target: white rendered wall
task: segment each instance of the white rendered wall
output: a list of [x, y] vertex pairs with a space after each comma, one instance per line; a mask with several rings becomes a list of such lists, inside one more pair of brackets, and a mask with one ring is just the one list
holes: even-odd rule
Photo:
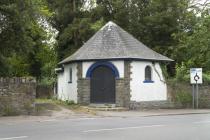
[[[135, 61], [131, 62], [131, 79], [132, 79], [130, 83], [131, 91], [131, 100], [134, 101], [149, 101], [166, 100], [167, 98], [167, 87], [165, 82], [162, 81], [164, 81], [164, 77], [163, 77], [161, 68], [160, 67], [159, 63], [155, 63], [153, 66], [152, 62], [140, 61]], [[152, 70], [152, 81], [154, 81], [154, 83], [146, 83], [142, 82], [145, 80], [145, 68], [147, 65], [151, 66]], [[155, 70], [156, 68], [156, 72]]]
[[82, 77], [85, 78], [86, 78], [86, 74], [90, 66], [96, 62], [82, 62]]
[[[117, 69], [119, 73], [120, 78], [123, 78], [124, 76], [124, 61], [107, 61], [113, 64]], [[86, 74], [88, 70], [91, 66], [91, 65], [95, 63], [96, 62], [84, 62], [82, 63], [82, 67], [83, 71], [82, 69], [83, 73], [82, 71], [82, 77], [85, 78], [86, 76]]]
[[65, 77], [64, 78], [64, 73], [62, 72], [63, 73], [58, 73], [57, 76], [57, 88], [58, 98], [62, 97], [61, 96], [64, 92], [64, 86], [63, 82]]
[[[71, 100], [75, 102], [76, 104], [77, 102], [77, 64], [75, 63], [71, 63], [73, 64], [68, 64], [64, 65], [64, 71], [63, 73], [59, 73], [58, 76], [58, 98], [62, 100]], [[73, 82], [69, 83], [70, 71], [70, 67], [72, 70], [72, 81]]]

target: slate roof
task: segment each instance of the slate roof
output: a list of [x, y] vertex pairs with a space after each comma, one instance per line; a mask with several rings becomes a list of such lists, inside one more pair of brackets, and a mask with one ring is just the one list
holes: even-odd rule
[[94, 60], [115, 59], [137, 59], [142, 60], [163, 61], [173, 61], [173, 60], [156, 52], [152, 50], [136, 39], [130, 34], [114, 23], [110, 21], [91, 37], [83, 46], [72, 55], [68, 57], [59, 63], [60, 64], [61, 64], [73, 61], [81, 61]]

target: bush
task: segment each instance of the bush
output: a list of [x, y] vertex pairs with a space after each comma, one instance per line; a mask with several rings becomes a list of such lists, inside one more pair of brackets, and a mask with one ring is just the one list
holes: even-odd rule
[[210, 74], [206, 73], [203, 73], [203, 82], [207, 84], [210, 84]]
[[34, 108], [34, 105], [33, 107], [32, 102], [28, 102], [30, 101], [24, 103], [24, 108], [28, 115], [29, 115], [33, 112]]
[[64, 102], [68, 105], [75, 105], [75, 102], [72, 100], [67, 100]]
[[191, 94], [190, 94], [186, 92], [180, 92], [176, 94], [175, 98], [176, 102], [178, 102], [182, 104], [184, 108], [185, 107], [190, 107], [192, 103], [192, 98]]
[[181, 65], [177, 65], [176, 68], [176, 81], [182, 81], [189, 82], [190, 80], [190, 74], [189, 73], [190, 69], [188, 68], [182, 63]]

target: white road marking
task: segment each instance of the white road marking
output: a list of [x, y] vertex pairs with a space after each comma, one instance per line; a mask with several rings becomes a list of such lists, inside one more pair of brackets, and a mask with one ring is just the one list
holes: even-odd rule
[[69, 121], [78, 121], [82, 120], [80, 121], [85, 120], [94, 120], [99, 118], [74, 118], [72, 119], [60, 119], [62, 120], [56, 119], [43, 120], [37, 121], [40, 122], [55, 122], [68, 120]]
[[75, 119], [67, 119], [70, 121], [74, 121], [87, 120], [94, 120], [99, 118], [77, 118]]
[[47, 120], [41, 120], [38, 122], [49, 122], [56, 121], [56, 119], [51, 119]]
[[197, 122], [192, 122], [196, 124], [203, 123], [210, 123], [210, 121], [199, 121]]
[[114, 128], [102, 129], [88, 130], [82, 132], [87, 133], [94, 132], [109, 131], [122, 130], [131, 129], [135, 129], [146, 128], [159, 127], [163, 127], [167, 125], [147, 125], [145, 126], [140, 126], [128, 127]]
[[28, 136], [21, 136], [17, 137], [12, 137], [4, 138], [0, 138], [0, 140], [8, 140], [17, 139], [21, 139], [28, 138]]

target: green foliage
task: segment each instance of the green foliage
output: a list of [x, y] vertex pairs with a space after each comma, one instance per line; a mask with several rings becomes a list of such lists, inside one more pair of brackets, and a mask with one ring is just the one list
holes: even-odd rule
[[29, 0], [13, 1], [4, 0], [0, 2], [0, 76], [33, 76], [37, 78], [37, 80], [46, 79], [51, 79], [49, 81], [54, 78], [53, 70], [56, 65], [57, 59], [53, 44], [48, 43], [50, 33], [42, 26], [47, 24], [46, 18], [47, 19], [53, 14], [48, 10], [47, 4], [45, 0]]
[[203, 73], [203, 80], [204, 84], [210, 84], [210, 74], [208, 73]]
[[9, 71], [8, 71], [10, 76], [29, 76], [29, 64], [27, 62], [27, 58], [26, 60], [25, 56], [21, 56], [14, 53], [15, 54], [11, 54], [13, 55], [7, 59], [7, 62], [9, 66]]
[[58, 38], [58, 46], [57, 50], [58, 52], [58, 56], [60, 59], [68, 56], [75, 52], [77, 49], [83, 45], [83, 43], [91, 37], [93, 33], [93, 29], [91, 28], [90, 19], [86, 18], [75, 18], [72, 23], [69, 23], [67, 27], [61, 32], [59, 33]]
[[41, 70], [40, 78], [41, 76], [40, 80], [40, 84], [41, 83], [44, 85], [54, 85], [52, 84], [56, 81], [55, 76], [54, 68], [56, 67], [57, 63], [57, 58], [55, 53], [55, 49], [53, 47], [51, 48], [48, 46], [43, 46], [41, 52], [40, 50], [37, 54], [37, 57], [41, 63], [40, 72]]
[[105, 23], [103, 19], [103, 18], [100, 19], [95, 22], [96, 23], [91, 24], [91, 29], [95, 32], [97, 32]]
[[173, 56], [172, 54], [178, 42], [178, 39], [173, 37], [173, 34], [183, 31], [183, 30], [188, 25], [186, 22], [186, 26], [182, 27], [183, 22], [187, 21], [187, 15], [191, 12], [188, 10], [189, 4], [188, 0], [179, 1], [181, 0], [165, 1], [167, 0], [157, 0], [153, 1], [151, 0], [145, 1], [135, 0], [127, 1], [117, 0], [113, 1], [101, 0], [97, 0], [97, 4], [96, 8], [91, 11], [94, 16], [94, 20], [98, 20], [103, 18], [105, 22], [112, 20], [129, 32], [148, 46], [165, 55], [169, 56]]
[[[174, 0], [170, 1], [164, 0], [129, 0], [125, 1], [121, 0], [96, 0], [96, 5], [93, 0], [89, 8], [84, 8], [85, 0], [14, 0], [0, 0], [0, 76], [35, 76], [42, 84], [49, 85], [53, 84], [55, 81], [54, 69], [59, 61], [75, 52], [79, 48], [99, 29], [107, 22], [111, 20], [115, 22], [142, 42], [149, 47], [162, 54], [170, 57], [175, 60], [177, 64], [176, 69], [176, 76], [175, 80], [180, 81], [189, 81], [189, 69], [192, 67], [202, 67], [204, 72], [204, 81], [209, 83], [210, 61], [210, 20], [209, 7], [201, 8], [195, 4], [191, 5], [192, 0]], [[51, 24], [58, 32], [56, 39], [57, 43], [50, 42], [50, 37], [55, 33], [45, 26]], [[174, 74], [172, 64], [167, 71]], [[164, 76], [169, 77], [165, 69]]]
[[66, 100], [65, 103], [67, 105], [75, 105], [75, 102], [72, 100]]
[[185, 107], [190, 107], [192, 103], [192, 97], [190, 93], [184, 92], [180, 92], [176, 94], [175, 98], [176, 102], [180, 103]]
[[189, 72], [189, 68], [187, 68], [184, 64], [183, 62], [181, 65], [176, 65], [176, 81], [180, 81], [178, 82], [182, 81], [185, 82], [189, 82], [190, 78]]
[[197, 16], [195, 20], [195, 17], [193, 23], [191, 26], [191, 30], [187, 30], [183, 32], [176, 34], [176, 37], [179, 38], [179, 44], [178, 44], [174, 53], [177, 63], [184, 63], [188, 70], [189, 69], [193, 67], [199, 67], [203, 68], [203, 73], [204, 71], [203, 78], [205, 83], [209, 81], [208, 76], [208, 74], [210, 70], [210, 44], [209, 40], [210, 34], [209, 35], [210, 23], [210, 17], [209, 12], [203, 11], [204, 12], [200, 12], [201, 16]]
[[32, 102], [25, 102], [24, 104], [24, 108], [27, 114], [30, 115], [33, 111], [35, 109], [32, 105]]
[[[167, 80], [175, 83], [179, 82], [190, 83], [190, 67], [187, 67], [183, 62], [182, 65], [177, 65], [176, 68], [176, 75], [174, 79], [169, 79]], [[202, 77], [203, 75], [203, 84], [210, 84], [210, 74], [207, 72], [203, 72]], [[164, 74], [164, 69], [163, 72]]]
[[[188, 69], [191, 67], [203, 67], [205, 71], [209, 71], [210, 62], [209, 55], [209, 25], [209, 10], [203, 11], [195, 5], [191, 8], [191, 1], [187, 0], [182, 1], [178, 0], [169, 1], [163, 0], [159, 0], [151, 1], [153, 0], [144, 1], [134, 0], [128, 1], [116, 0], [112, 1], [104, 0], [96, 0], [96, 6], [90, 6], [90, 9], [84, 9], [85, 1], [80, 1], [75, 3], [75, 1], [63, 0], [58, 1], [52, 0], [48, 0], [50, 7], [54, 14], [53, 15], [52, 22], [54, 26], [59, 32], [57, 37], [58, 43], [56, 50], [58, 53], [58, 59], [61, 60], [73, 53], [102, 26], [107, 22], [111, 20], [115, 22], [149, 47], [160, 53], [170, 57], [176, 61], [178, 70], [177, 75], [179, 80], [187, 80]], [[187, 71], [184, 74], [181, 65], [185, 65]], [[169, 70], [169, 72], [174, 74], [172, 65]], [[200, 17], [197, 15], [199, 14], [203, 15]]]
[[[56, 105], [60, 105], [67, 108], [72, 109], [77, 109], [81, 106], [80, 105], [75, 103], [74, 101], [70, 100], [68, 100], [64, 101], [59, 99], [59, 100], [55, 98], [51, 98], [53, 99], [36, 99], [36, 104], [41, 104], [39, 105], [46, 104], [51, 104], [55, 106]], [[35, 107], [39, 110], [36, 111], [39, 112], [43, 110], [44, 109], [43, 106], [39, 107], [40, 106]]]
[[167, 68], [165, 64], [161, 64], [160, 67], [161, 65], [162, 74], [163, 72], [164, 79], [168, 79], [169, 78], [169, 74], [167, 72]]

